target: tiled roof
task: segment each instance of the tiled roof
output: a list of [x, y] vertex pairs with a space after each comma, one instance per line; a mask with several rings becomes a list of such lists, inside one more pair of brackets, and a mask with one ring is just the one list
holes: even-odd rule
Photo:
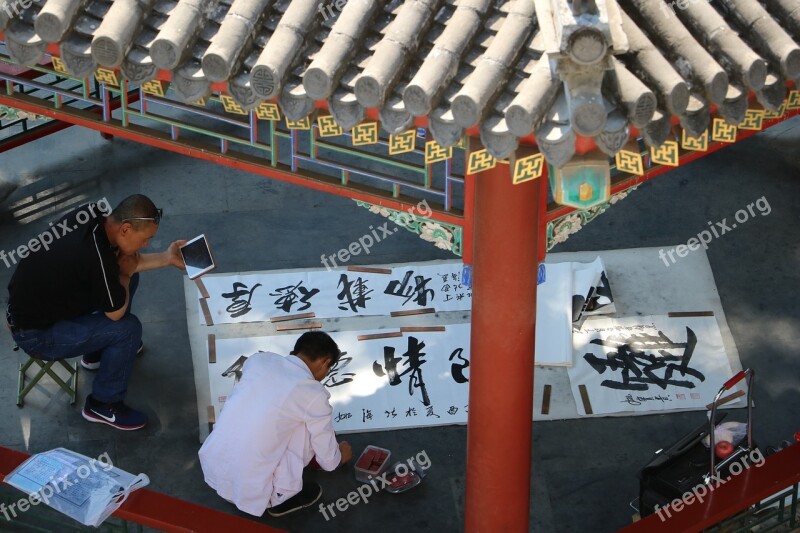
[[59, 43], [62, 62], [73, 75], [87, 77], [98, 67], [119, 68], [132, 83], [152, 80], [160, 69], [169, 70], [178, 96], [192, 102], [207, 95], [213, 82], [228, 82], [228, 92], [243, 108], [252, 108], [265, 99], [276, 99], [288, 119], [298, 121], [313, 111], [316, 101], [325, 100], [336, 121], [347, 131], [364, 119], [366, 108], [378, 108], [382, 127], [393, 135], [409, 129], [415, 117], [426, 116], [433, 136], [443, 146], [453, 145], [473, 126], [479, 127], [483, 144], [497, 158], [506, 158], [518, 145], [519, 139], [533, 133], [547, 160], [559, 167], [573, 156], [576, 134], [592, 137], [603, 151], [613, 155], [628, 141], [631, 126], [637, 127], [648, 144], [658, 146], [670, 135], [670, 117], [675, 115], [690, 134], [700, 134], [708, 126], [711, 103], [729, 123], [738, 124], [744, 117], [750, 91], [768, 109], [775, 110], [784, 100], [788, 80], [800, 80], [800, 0], [619, 0], [393, 0], [95, 0], [33, 0], [0, 0], [0, 23], [10, 55], [19, 63], [32, 64], [40, 59], [49, 43]]

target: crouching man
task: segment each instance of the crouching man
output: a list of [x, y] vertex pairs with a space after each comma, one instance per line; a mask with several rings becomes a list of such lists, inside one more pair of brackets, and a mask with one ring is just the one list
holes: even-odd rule
[[226, 401], [213, 430], [200, 449], [199, 456], [206, 482], [223, 498], [235, 504], [241, 511], [260, 517], [266, 509], [271, 516], [280, 516], [312, 505], [321, 497], [322, 489], [317, 483], [303, 482], [303, 469], [314, 459], [323, 470], [331, 471], [352, 459], [352, 450], [347, 442], [337, 443], [332, 424], [332, 408], [329, 402], [330, 395], [321, 382], [341, 356], [338, 347], [330, 336], [322, 332], [307, 332], [298, 339], [291, 355], [284, 357], [278, 354], [261, 352], [251, 355], [244, 364], [240, 381]]

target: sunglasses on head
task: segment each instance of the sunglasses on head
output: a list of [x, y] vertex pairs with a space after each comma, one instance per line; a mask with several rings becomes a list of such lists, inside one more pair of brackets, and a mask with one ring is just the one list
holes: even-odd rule
[[122, 223], [133, 220], [149, 220], [153, 221], [157, 225], [159, 225], [163, 213], [161, 208], [156, 208], [156, 215], [152, 217], [134, 217], [123, 219]]

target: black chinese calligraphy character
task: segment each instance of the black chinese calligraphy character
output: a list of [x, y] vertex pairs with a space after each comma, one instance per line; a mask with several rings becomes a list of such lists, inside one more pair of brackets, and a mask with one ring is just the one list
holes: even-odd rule
[[625, 400], [622, 400], [621, 403], [626, 403], [630, 405], [636, 406], [640, 405], [644, 402], [653, 401], [659, 401], [663, 403], [672, 401], [669, 395], [663, 396], [661, 395], [644, 397], [646, 396], [637, 396], [634, 398], [632, 394], [627, 394]]
[[222, 373], [222, 377], [234, 376], [234, 382], [238, 383], [241, 379], [243, 371], [243, 366], [249, 356], [242, 355], [229, 367]]
[[368, 420], [372, 420], [373, 417], [372, 412], [370, 409], [362, 409], [362, 422], [366, 422]]
[[290, 312], [293, 305], [298, 302], [306, 305], [298, 307], [297, 311], [302, 311], [311, 307], [310, 298], [321, 291], [316, 288], [310, 290], [302, 286], [302, 281], [295, 285], [278, 288], [274, 293], [270, 292], [270, 296], [279, 296], [274, 303], [278, 308], [286, 312]]
[[593, 312], [614, 302], [613, 297], [605, 271], [602, 271], [599, 284], [595, 287], [593, 287], [590, 296], [587, 300], [585, 307], [585, 311], [589, 312]]
[[405, 416], [408, 417], [413, 416], [417, 416], [417, 413], [415, 408], [413, 407], [411, 407], [406, 411]]
[[449, 360], [452, 361], [455, 356], [462, 362], [460, 363], [456, 361], [451, 364], [451, 375], [456, 383], [462, 384], [468, 382], [469, 380], [464, 374], [464, 370], [470, 365], [469, 361], [462, 356], [463, 352], [463, 348], [458, 348], [453, 351], [449, 357]]
[[386, 294], [405, 298], [403, 305], [413, 299], [419, 305], [427, 305], [428, 301], [433, 299], [434, 291], [427, 287], [427, 283], [432, 280], [419, 275], [414, 277], [415, 284], [413, 287], [409, 285], [409, 281], [413, 273], [413, 269], [406, 272], [402, 281], [392, 280], [387, 286], [384, 292]]
[[426, 409], [426, 417], [430, 417], [433, 416], [437, 418], [441, 418], [438, 414], [434, 413], [433, 408], [433, 406], [428, 406]]
[[[601, 375], [607, 370], [613, 371], [621, 370], [621, 381], [605, 380], [600, 385], [609, 388], [619, 390], [646, 391], [651, 383], [665, 390], [668, 385], [692, 389], [696, 384], [690, 380], [672, 379], [677, 372], [682, 377], [690, 376], [700, 381], [705, 381], [704, 374], [689, 366], [697, 341], [695, 333], [687, 327], [687, 343], [675, 343], [660, 331], [655, 335], [640, 333], [633, 334], [626, 338], [614, 337], [590, 340], [592, 344], [615, 347], [618, 351], [607, 354], [606, 358], [602, 359], [591, 353], [586, 353], [583, 358]], [[668, 351], [683, 348], [682, 355], [674, 355]], [[656, 353], [648, 353], [647, 349]]]
[[[250, 303], [255, 289], [262, 285], [258, 283], [248, 290], [246, 285], [240, 282], [233, 282], [232, 292], [222, 294], [222, 297], [228, 299], [232, 299], [232, 303], [226, 308], [227, 312], [231, 313], [230, 318], [236, 318], [249, 312], [252, 309]], [[244, 300], [240, 298], [246, 295], [248, 299]]]
[[388, 418], [394, 418], [397, 416], [396, 409], [394, 408], [390, 411], [387, 410], [385, 411], [387, 419]]
[[330, 388], [346, 384], [352, 382], [356, 374], [352, 372], [343, 373], [340, 377], [338, 373], [352, 362], [352, 357], [341, 357], [330, 369], [328, 375], [323, 383], [324, 386]]
[[[413, 389], [418, 387], [421, 391], [423, 404], [427, 406], [431, 405], [425, 384], [423, 380], [421, 367], [426, 361], [422, 358], [426, 355], [422, 350], [425, 346], [425, 342], [420, 342], [413, 336], [408, 339], [408, 348], [401, 358], [394, 357], [395, 351], [394, 347], [388, 346], [384, 346], [384, 355], [385, 373], [382, 366], [376, 360], [373, 364], [373, 371], [377, 376], [382, 377], [388, 374], [390, 385], [394, 386], [401, 383], [401, 377], [410, 373], [409, 382], [409, 394], [413, 396]], [[401, 373], [397, 373], [397, 363], [401, 361], [408, 367]]]
[[343, 412], [338, 412], [336, 418], [335, 417], [335, 422], [340, 422], [340, 421], [352, 418], [352, 413], [348, 412], [342, 413]]
[[457, 414], [458, 408], [454, 406], [450, 406], [450, 407], [447, 412], [447, 414], [452, 415], [453, 415]]
[[[337, 287], [343, 287], [337, 298], [349, 307], [351, 311], [358, 312], [358, 307], [366, 308], [366, 302], [372, 298], [366, 296], [374, 291], [368, 288], [364, 280], [359, 276], [355, 282], [349, 280], [346, 274], [341, 274]], [[345, 305], [340, 305], [338, 309], [349, 310]]]
[[633, 396], [632, 394], [627, 394], [625, 398], [626, 399], [622, 401], [622, 403], [626, 403], [630, 405], [636, 406], [641, 405], [641, 401], [637, 401]]
[[388, 373], [390, 385], [394, 386], [401, 383], [400, 375], [398, 374], [396, 369], [397, 363], [403, 359], [394, 357], [395, 352], [395, 348], [390, 346], [384, 346], [384, 363], [386, 371], [385, 373], [383, 367], [376, 361], [373, 364], [373, 372], [379, 377], [383, 377]]

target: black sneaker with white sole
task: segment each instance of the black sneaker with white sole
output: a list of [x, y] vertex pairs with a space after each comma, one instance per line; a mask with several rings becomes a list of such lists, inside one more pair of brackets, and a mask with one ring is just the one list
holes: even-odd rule
[[117, 429], [124, 430], [135, 430], [143, 428], [147, 423], [148, 419], [146, 414], [130, 408], [122, 402], [106, 403], [98, 402], [90, 395], [87, 396], [85, 406], [82, 412], [83, 418], [90, 422], [107, 424]]
[[[93, 371], [99, 369], [101, 360], [101, 352], [94, 352], [82, 356], [80, 363], [83, 368]], [[144, 351], [144, 346], [142, 341], [136, 353], [136, 357], [141, 357]]]
[[311, 506], [319, 500], [322, 494], [322, 489], [319, 484], [312, 482], [304, 482], [303, 487], [299, 493], [293, 496], [281, 504], [267, 509], [267, 513], [273, 517], [279, 517]]

